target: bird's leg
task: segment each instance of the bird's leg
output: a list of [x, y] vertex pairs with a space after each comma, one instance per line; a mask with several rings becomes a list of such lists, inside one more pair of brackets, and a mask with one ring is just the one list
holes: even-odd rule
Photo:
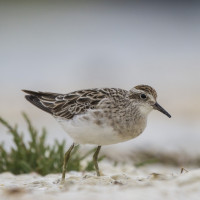
[[70, 158], [70, 154], [74, 147], [74, 143], [73, 143], [65, 154], [64, 157], [63, 165], [62, 172], [62, 182], [66, 181], [65, 180], [66, 167], [69, 159]]
[[100, 176], [99, 168], [98, 165], [98, 161], [97, 163], [98, 159], [98, 155], [101, 148], [101, 146], [98, 146], [93, 156], [93, 160], [95, 168], [97, 175], [98, 176]]

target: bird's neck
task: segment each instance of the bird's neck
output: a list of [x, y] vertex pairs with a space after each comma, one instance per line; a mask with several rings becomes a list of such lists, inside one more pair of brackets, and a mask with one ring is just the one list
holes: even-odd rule
[[140, 105], [138, 107], [138, 111], [139, 111], [141, 115], [145, 117], [146, 116], [147, 118], [148, 114], [152, 111], [152, 108], [150, 106]]

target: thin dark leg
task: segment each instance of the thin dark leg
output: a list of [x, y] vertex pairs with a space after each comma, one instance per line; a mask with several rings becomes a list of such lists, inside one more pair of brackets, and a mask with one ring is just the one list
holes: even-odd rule
[[100, 176], [99, 168], [98, 165], [98, 161], [97, 163], [98, 159], [98, 155], [101, 148], [101, 146], [98, 146], [93, 156], [93, 160], [97, 175], [98, 176]]
[[73, 143], [65, 154], [64, 157], [63, 167], [62, 172], [62, 182], [64, 182], [65, 178], [66, 168], [68, 161], [70, 157], [70, 154], [74, 147], [74, 143]]

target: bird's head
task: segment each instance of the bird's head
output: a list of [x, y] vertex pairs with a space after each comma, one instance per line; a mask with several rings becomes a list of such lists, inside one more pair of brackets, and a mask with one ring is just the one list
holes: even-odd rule
[[138, 106], [140, 110], [143, 114], [147, 114], [154, 109], [159, 111], [161, 112], [170, 118], [171, 118], [171, 115], [163, 108], [158, 104], [156, 100], [157, 98], [157, 92], [151, 86], [145, 85], [137, 85], [129, 91], [129, 97], [133, 103], [134, 104]]

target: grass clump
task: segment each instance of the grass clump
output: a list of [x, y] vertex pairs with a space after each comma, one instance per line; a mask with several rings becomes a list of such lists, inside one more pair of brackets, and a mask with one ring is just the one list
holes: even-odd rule
[[[14, 144], [14, 146], [8, 153], [5, 149], [3, 143], [0, 144], [0, 173], [7, 171], [11, 172], [14, 174], [20, 174], [25, 173], [36, 172], [42, 175], [45, 175], [51, 173], [60, 173], [62, 170], [62, 166], [63, 158], [65, 151], [65, 141], [60, 142], [56, 140], [52, 146], [46, 144], [46, 137], [47, 133], [45, 129], [43, 129], [40, 135], [36, 129], [35, 129], [27, 115], [23, 112], [23, 117], [27, 124], [28, 133], [31, 138], [29, 142], [25, 142], [23, 133], [19, 133], [17, 125], [12, 127], [7, 121], [0, 117], [0, 123], [8, 129], [8, 133], [12, 135]], [[88, 162], [84, 169], [82, 169], [81, 162], [84, 158], [88, 157], [95, 150], [92, 150], [84, 155], [82, 155], [78, 152], [79, 146], [76, 146], [71, 154], [70, 160], [67, 167], [68, 171], [74, 170], [75, 171], [86, 171], [84, 170], [90, 171], [94, 170], [93, 163], [92, 161]]]

